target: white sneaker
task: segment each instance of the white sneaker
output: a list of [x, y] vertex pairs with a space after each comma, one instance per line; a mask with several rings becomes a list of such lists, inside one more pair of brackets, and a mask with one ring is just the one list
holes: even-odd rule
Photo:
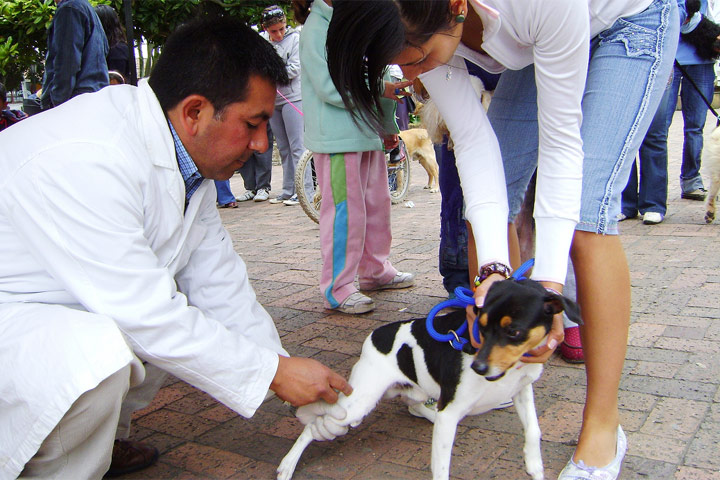
[[653, 225], [661, 223], [664, 219], [663, 213], [655, 212], [646, 212], [643, 216], [643, 223], [647, 225]]
[[254, 197], [254, 201], [257, 202], [267, 201], [269, 198], [269, 191], [265, 189], [259, 189], [255, 195]]
[[369, 312], [375, 309], [375, 305], [372, 299], [359, 292], [354, 292], [343, 301], [339, 306], [334, 308], [334, 309], [347, 314], [360, 314]]
[[283, 201], [282, 203], [287, 206], [292, 206], [297, 205], [300, 203], [298, 199], [297, 195], [293, 195], [292, 197]]
[[284, 199], [280, 196], [279, 196], [269, 200], [269, 203], [274, 204], [278, 204], [282, 203], [287, 199]]
[[398, 272], [394, 278], [389, 282], [385, 284], [376, 286], [375, 287], [363, 288], [361, 284], [361, 290], [369, 291], [389, 289], [400, 289], [409, 287], [414, 285], [414, 280], [415, 276], [413, 273], [405, 272]]
[[253, 191], [249, 190], [246, 190], [244, 194], [235, 199], [239, 202], [243, 202], [248, 201], [253, 199], [256, 195]]

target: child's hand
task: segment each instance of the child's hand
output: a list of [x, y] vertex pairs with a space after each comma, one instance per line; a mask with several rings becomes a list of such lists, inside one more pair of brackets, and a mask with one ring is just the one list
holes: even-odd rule
[[393, 135], [390, 135], [383, 137], [384, 146], [386, 151], [388, 151], [392, 150], [399, 145], [399, 136], [396, 134]]
[[412, 94], [404, 89], [407, 87], [412, 85], [412, 81], [391, 82], [387, 81], [385, 83], [385, 89], [383, 95], [385, 97], [393, 100], [397, 102], [401, 102], [404, 97], [412, 96]]

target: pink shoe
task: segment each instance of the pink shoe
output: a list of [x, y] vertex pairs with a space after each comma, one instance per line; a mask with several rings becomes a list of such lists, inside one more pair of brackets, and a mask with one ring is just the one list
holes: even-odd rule
[[568, 363], [584, 363], [584, 353], [582, 348], [581, 335], [580, 337], [579, 327], [575, 326], [575, 327], [564, 328], [564, 341], [560, 344], [559, 349], [561, 357]]

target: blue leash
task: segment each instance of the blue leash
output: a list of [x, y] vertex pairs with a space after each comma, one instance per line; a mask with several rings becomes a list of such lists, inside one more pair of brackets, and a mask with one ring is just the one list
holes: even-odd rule
[[[447, 300], [440, 303], [433, 307], [429, 313], [426, 320], [426, 328], [429, 334], [434, 340], [442, 342], [449, 342], [452, 347], [457, 350], [462, 350], [469, 340], [461, 336], [467, 331], [467, 322], [463, 322], [457, 330], [451, 330], [446, 334], [441, 334], [435, 330], [433, 324], [435, 316], [441, 311], [447, 308], [454, 307], [465, 309], [467, 306], [474, 305], [474, 298], [473, 293], [470, 289], [463, 287], [457, 287], [454, 291], [456, 298]], [[510, 278], [516, 281], [526, 280], [527, 279], [524, 275], [534, 264], [534, 259], [530, 259], [524, 263], [512, 274]], [[473, 324], [473, 336], [479, 339], [479, 322], [476, 320]]]

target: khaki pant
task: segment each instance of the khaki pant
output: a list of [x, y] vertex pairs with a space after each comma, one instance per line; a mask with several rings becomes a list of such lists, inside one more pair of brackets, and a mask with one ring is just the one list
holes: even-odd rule
[[88, 479], [101, 479], [107, 471], [110, 465], [114, 440], [118, 438], [128, 438], [132, 413], [148, 405], [157, 393], [167, 375], [165, 372], [149, 364], [145, 364], [146, 375], [143, 383], [132, 388], [129, 387], [131, 367], [128, 365], [104, 380], [95, 388], [86, 392], [77, 399], [52, 432], [46, 438], [35, 455], [25, 466], [19, 478]]

